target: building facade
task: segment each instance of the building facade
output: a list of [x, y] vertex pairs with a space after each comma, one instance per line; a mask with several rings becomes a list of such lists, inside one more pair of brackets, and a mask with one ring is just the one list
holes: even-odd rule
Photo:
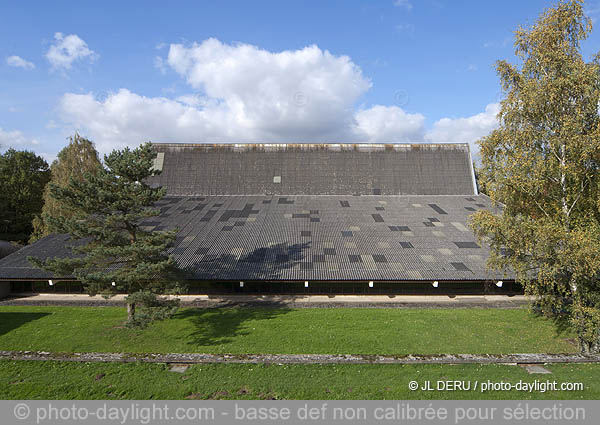
[[[153, 144], [157, 154], [154, 167], [162, 172], [150, 180], [150, 185], [166, 187], [167, 194], [157, 205], [161, 214], [141, 223], [149, 230], [179, 229], [177, 239], [170, 251], [180, 266], [188, 272], [191, 293], [373, 293], [402, 294], [511, 292], [520, 290], [511, 275], [485, 269], [490, 249], [477, 241], [468, 226], [469, 215], [480, 209], [495, 209], [489, 198], [478, 193], [468, 144], [417, 145], [384, 144]], [[0, 282], [11, 282], [12, 291], [44, 290], [49, 278], [61, 283], [64, 291], [78, 291], [80, 287], [67, 276], [53, 276], [32, 266], [25, 258], [69, 255], [69, 245], [73, 243], [67, 235], [51, 235], [0, 260]]]

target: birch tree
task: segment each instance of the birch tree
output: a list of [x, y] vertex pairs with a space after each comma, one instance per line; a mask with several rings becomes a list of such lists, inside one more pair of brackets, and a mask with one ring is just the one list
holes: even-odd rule
[[[64, 187], [68, 185], [71, 178], [82, 181], [86, 173], [95, 171], [100, 164], [97, 152], [92, 142], [76, 133], [70, 140], [69, 144], [58, 153], [57, 158], [50, 167], [51, 175], [50, 183], [59, 186]], [[55, 199], [50, 192], [51, 185], [46, 185], [43, 197], [44, 202], [41, 215], [35, 217], [33, 221], [33, 233], [30, 238], [29, 242], [32, 243], [41, 238], [50, 234], [49, 227], [47, 223], [47, 217], [65, 217], [72, 216], [74, 213], [64, 204]]]
[[600, 349], [600, 131], [599, 107], [600, 93], [600, 57], [597, 53], [587, 62], [583, 57], [580, 44], [592, 31], [592, 21], [584, 15], [583, 0], [563, 1], [542, 13], [537, 22], [529, 28], [519, 28], [515, 33], [516, 65], [503, 60], [497, 62], [496, 67], [505, 96], [498, 116], [501, 126], [480, 141], [482, 165], [480, 171], [492, 199], [503, 204], [502, 214], [498, 215], [482, 210], [472, 216], [471, 224], [477, 235], [491, 245], [493, 251], [488, 264], [497, 269], [513, 268], [538, 310], [575, 330], [583, 353], [598, 353]]

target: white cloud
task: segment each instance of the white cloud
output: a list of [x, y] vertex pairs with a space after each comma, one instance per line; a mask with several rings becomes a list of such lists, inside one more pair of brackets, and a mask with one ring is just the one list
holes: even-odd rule
[[59, 32], [54, 35], [54, 42], [50, 47], [46, 55], [46, 57], [54, 69], [59, 69], [66, 70], [71, 68], [73, 62], [86, 59], [90, 62], [95, 61], [99, 55], [89, 48], [86, 42], [76, 35], [75, 34], [67, 35], [66, 36]]
[[600, 16], [600, 2], [594, 2], [592, 3], [587, 3], [584, 11], [587, 16], [591, 19], [594, 25], [597, 21], [598, 16]]
[[485, 48], [505, 48], [510, 42], [512, 38], [509, 36], [510, 37], [506, 37], [501, 41], [496, 42], [492, 41], [488, 41], [486, 42], [481, 45]]
[[359, 137], [362, 141], [382, 143], [413, 143], [423, 141], [424, 125], [425, 117], [420, 114], [408, 114], [400, 108], [396, 106], [388, 106], [376, 105], [368, 109], [360, 111], [355, 114], [355, 118], [357, 123], [356, 132], [363, 137]]
[[500, 109], [499, 103], [492, 103], [487, 105], [484, 112], [465, 118], [443, 118], [434, 123], [434, 127], [425, 134], [425, 141], [431, 143], [469, 143], [471, 146], [471, 150], [476, 156], [479, 149], [475, 142], [479, 139], [498, 127], [499, 123], [496, 117]]
[[77, 130], [94, 140], [100, 153], [127, 146], [135, 146], [145, 141], [170, 142], [242, 143], [249, 142], [403, 142], [408, 143], [437, 142], [467, 142], [489, 127], [490, 105], [483, 114], [456, 120], [446, 118], [437, 122], [431, 131], [425, 132], [425, 117], [417, 113], [408, 113], [398, 106], [378, 105], [356, 109], [358, 99], [370, 89], [371, 83], [347, 56], [337, 56], [313, 46], [293, 51], [269, 52], [247, 44], [227, 45], [215, 39], [189, 45], [172, 44], [163, 65], [169, 66], [184, 78], [192, 89], [188, 94], [175, 97], [146, 97], [123, 88], [99, 100], [91, 94], [66, 93], [61, 99], [59, 109], [68, 133]]
[[370, 88], [371, 82], [362, 75], [361, 70], [346, 56], [336, 56], [313, 45], [299, 50], [272, 53], [247, 44], [227, 45], [215, 39], [209, 39], [199, 44], [195, 43], [188, 47], [180, 44], [171, 44], [167, 60], [169, 65], [193, 87], [210, 98], [219, 100], [222, 108], [226, 109], [236, 121], [260, 137], [274, 138], [313, 137], [318, 134], [328, 137], [332, 129], [336, 129], [345, 124], [349, 117], [349, 111], [358, 98]]
[[300, 124], [278, 125], [272, 122], [266, 126], [261, 116], [259, 120], [249, 119], [236, 115], [225, 103], [199, 95], [187, 95], [172, 99], [161, 97], [144, 97], [122, 88], [102, 102], [97, 101], [92, 94], [64, 94], [59, 107], [64, 121], [93, 140], [101, 153], [107, 153], [113, 149], [136, 145], [146, 141], [229, 143], [260, 142], [328, 142], [334, 141], [389, 143], [393, 142], [418, 143], [423, 141], [424, 129], [424, 116], [420, 114], [408, 114], [399, 107], [378, 105], [356, 112], [349, 111], [340, 122], [327, 126], [317, 123], [315, 127], [305, 120]]
[[176, 44], [171, 45], [165, 63], [181, 75], [196, 92], [175, 99], [166, 97], [147, 97], [122, 89], [101, 101], [95, 100], [91, 94], [64, 94], [59, 106], [63, 119], [71, 128], [82, 131], [96, 142], [100, 150], [107, 151], [115, 147], [138, 144], [146, 140], [180, 142], [264, 142], [319, 141], [372, 139], [373, 135], [363, 130], [364, 118], [359, 124], [354, 117], [356, 100], [370, 88], [371, 83], [347, 56], [336, 56], [315, 46], [310, 46], [303, 49], [273, 53], [246, 44], [228, 45], [213, 39], [187, 46]]
[[402, 7], [409, 11], [412, 10], [413, 6], [410, 0], [395, 0], [394, 5], [397, 7]]
[[[227, 112], [218, 107], [203, 110], [187, 105], [182, 102], [161, 97], [147, 98], [121, 88], [117, 93], [112, 93], [102, 102], [96, 100], [92, 94], [66, 94], [62, 97], [59, 107], [65, 121], [91, 138], [101, 153], [106, 153], [115, 148], [121, 148], [125, 146], [134, 146], [146, 141], [194, 142], [209, 141], [235, 141], [227, 132], [237, 131], [240, 126], [232, 120]], [[229, 123], [231, 130], [226, 129]], [[235, 137], [241, 137], [238, 132]]]
[[396, 30], [400, 32], [407, 32], [411, 34], [413, 34], [415, 29], [415, 27], [413, 24], [407, 23], [402, 23], [404, 24], [400, 24], [396, 25]]
[[9, 148], [25, 148], [39, 145], [39, 141], [35, 139], [27, 138], [22, 132], [17, 130], [9, 131], [5, 131], [0, 126], [0, 149], [5, 150]]
[[35, 64], [22, 58], [21, 57], [16, 55], [13, 55], [6, 58], [6, 63], [10, 66], [15, 67], [22, 68], [26, 70], [34, 69], [35, 68]]
[[159, 56], [155, 56], [154, 61], [154, 67], [160, 71], [161, 73], [162, 74], [166, 74], [168, 68], [167, 67], [163, 58]]

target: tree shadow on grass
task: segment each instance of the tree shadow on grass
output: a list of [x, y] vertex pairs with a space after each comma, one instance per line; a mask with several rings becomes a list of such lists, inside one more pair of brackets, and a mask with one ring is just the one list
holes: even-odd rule
[[45, 313], [37, 312], [33, 313], [17, 312], [0, 312], [0, 336], [10, 332], [29, 322], [37, 320], [42, 318], [42, 317], [50, 315], [50, 313]]
[[198, 308], [191, 308], [180, 311], [177, 316], [188, 320], [192, 323], [194, 328], [190, 334], [191, 340], [187, 343], [195, 347], [220, 345], [232, 342], [236, 337], [248, 335], [250, 333], [245, 329], [245, 324], [250, 321], [263, 320], [270, 320], [287, 313], [292, 310], [283, 305], [279, 308], [275, 308], [272, 304], [268, 308], [252, 307], [245, 307], [238, 304], [234, 306], [222, 307], [214, 308], [214, 307], [202, 309]]
[[535, 300], [530, 306], [529, 310], [535, 318], [542, 319], [552, 322], [556, 330], [557, 336], [567, 333], [572, 330], [571, 322], [570, 322], [568, 310], [568, 304], [562, 307], [554, 307], [549, 311], [543, 312], [541, 306]]
[[578, 349], [579, 351], [580, 347], [577, 336], [570, 336], [574, 333], [574, 329], [567, 313], [567, 309], [557, 309], [550, 313], [543, 313], [540, 307], [534, 304], [530, 310], [534, 317], [538, 319], [542, 319], [546, 321], [550, 321], [554, 327], [554, 334], [556, 338], [560, 338], [570, 345]]
[[[267, 281], [280, 279], [286, 270], [301, 266], [306, 256], [305, 251], [310, 248], [310, 242], [291, 245], [284, 243], [258, 248], [238, 259], [234, 255], [226, 254], [219, 256], [204, 256], [203, 260], [194, 263], [187, 267], [187, 272], [201, 279], [211, 280], [250, 281]], [[234, 338], [249, 334], [244, 329], [244, 324], [249, 321], [260, 320], [269, 320], [291, 311], [285, 302], [274, 299], [262, 306], [237, 300], [223, 303], [216, 307], [203, 309], [191, 308], [182, 311], [177, 315], [191, 321], [194, 325], [191, 344], [195, 346], [201, 346], [225, 344], [231, 342]], [[228, 298], [225, 295], [219, 298]]]

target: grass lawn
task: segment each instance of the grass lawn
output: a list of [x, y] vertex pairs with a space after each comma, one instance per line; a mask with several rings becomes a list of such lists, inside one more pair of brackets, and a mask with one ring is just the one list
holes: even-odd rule
[[[0, 361], [0, 399], [254, 399], [488, 399], [600, 399], [600, 365], [590, 364], [569, 365], [565, 364], [546, 366], [553, 371], [553, 375], [530, 375], [519, 366], [493, 365], [257, 365], [223, 364], [194, 365], [183, 374], [168, 371], [165, 364], [113, 364], [60, 362]], [[510, 382], [514, 384], [520, 381], [531, 382], [538, 381], [579, 382], [584, 384], [584, 391], [556, 391], [542, 392], [496, 391], [481, 393], [479, 384], [477, 391], [409, 391], [408, 384], [412, 379], [422, 383], [429, 379], [435, 388], [437, 380], [449, 380], [474, 381]]]
[[153, 324], [144, 330], [133, 330], [122, 327], [126, 315], [124, 307], [51, 307], [1, 306], [0, 311], [0, 350], [39, 350], [59, 352], [154, 352], [158, 353], [175, 352], [230, 353], [234, 354], [253, 353], [391, 354], [514, 353], [562, 353], [576, 351], [576, 347], [568, 341], [570, 334], [558, 334], [550, 321], [531, 315], [526, 309], [379, 309], [357, 308], [322, 309], [269, 309], [263, 308], [181, 309], [174, 318]]

